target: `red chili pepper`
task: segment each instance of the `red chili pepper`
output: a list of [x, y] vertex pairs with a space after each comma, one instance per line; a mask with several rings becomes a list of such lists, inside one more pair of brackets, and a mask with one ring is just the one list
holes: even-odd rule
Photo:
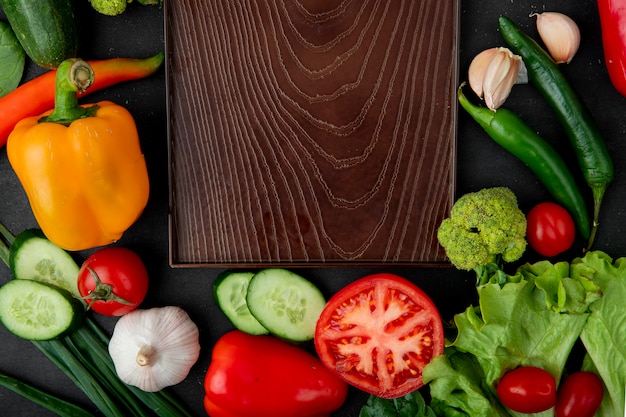
[[626, 96], [626, 30], [626, 0], [598, 0], [598, 5], [602, 34], [605, 62], [610, 79], [613, 85], [621, 95]]
[[[19, 121], [27, 117], [35, 116], [54, 108], [56, 69], [45, 73], [21, 85], [15, 90], [0, 98], [0, 147], [4, 146], [9, 135]], [[164, 61], [164, 52], [160, 53], [151, 57], [142, 59], [128, 58], [117, 58], [88, 61], [95, 73], [94, 83], [83, 93], [78, 95], [80, 97], [122, 82], [144, 78], [156, 72]]]

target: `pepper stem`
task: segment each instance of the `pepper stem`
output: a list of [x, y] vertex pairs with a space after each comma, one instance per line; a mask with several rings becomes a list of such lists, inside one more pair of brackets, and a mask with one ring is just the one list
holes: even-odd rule
[[47, 122], [59, 123], [65, 125], [69, 125], [75, 120], [87, 117], [92, 117], [97, 110], [97, 106], [83, 107], [78, 104], [78, 100], [77, 93], [82, 93], [93, 84], [94, 78], [94, 74], [93, 70], [89, 64], [83, 60], [78, 58], [71, 58], [62, 62], [57, 69], [55, 87], [55, 107], [53, 112], [49, 115], [40, 119], [38, 123]]
[[587, 245], [585, 251], [590, 251], [593, 245], [599, 223], [599, 217], [600, 213], [601, 205], [607, 185], [606, 183], [602, 183], [598, 184], [592, 184], [591, 186], [593, 197], [593, 217], [591, 230]]

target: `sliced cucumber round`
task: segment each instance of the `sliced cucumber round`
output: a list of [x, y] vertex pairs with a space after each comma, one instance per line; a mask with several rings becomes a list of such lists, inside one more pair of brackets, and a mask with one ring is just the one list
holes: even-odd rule
[[0, 320], [10, 332], [22, 338], [30, 340], [48, 340], [62, 336], [77, 328], [83, 319], [84, 306], [68, 292], [50, 285], [35, 281], [18, 279], [9, 281], [0, 287]]
[[214, 296], [218, 305], [221, 310], [237, 329], [250, 334], [256, 335], [267, 334], [268, 330], [263, 326], [259, 322], [251, 313], [246, 302], [246, 296], [249, 284], [254, 274], [253, 272], [235, 272], [227, 271], [218, 276], [214, 284]]
[[279, 268], [269, 268], [260, 271], [254, 275], [249, 283], [246, 300], [249, 310], [253, 315], [269, 332], [287, 340], [298, 342], [310, 340], [313, 338], [317, 321], [326, 303], [324, 296], [314, 284], [297, 274], [288, 270]]
[[42, 231], [38, 229], [28, 229], [18, 234], [11, 245], [9, 263], [14, 277], [18, 279], [29, 279], [49, 284], [67, 290], [77, 298], [82, 298], [77, 285], [79, 267], [70, 254], [46, 238]]

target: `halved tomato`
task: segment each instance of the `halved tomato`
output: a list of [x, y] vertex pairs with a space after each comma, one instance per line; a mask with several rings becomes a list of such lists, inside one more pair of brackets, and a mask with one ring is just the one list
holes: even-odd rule
[[330, 299], [318, 319], [315, 336], [315, 347], [322, 362], [348, 383], [368, 393], [383, 398], [396, 398], [422, 387], [422, 370], [434, 357], [443, 353], [444, 345], [443, 323], [435, 304], [421, 289], [411, 282], [394, 274], [379, 273], [364, 277], [344, 287]]

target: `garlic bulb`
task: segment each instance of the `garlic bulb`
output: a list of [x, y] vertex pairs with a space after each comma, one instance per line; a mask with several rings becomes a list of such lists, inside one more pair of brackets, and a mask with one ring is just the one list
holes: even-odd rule
[[494, 110], [500, 107], [508, 97], [514, 84], [528, 82], [527, 73], [526, 68], [520, 56], [514, 54], [507, 48], [499, 47], [485, 50], [478, 54], [471, 62], [468, 72], [468, 81], [472, 89], [479, 97], [484, 98], [487, 107]]
[[557, 64], [572, 62], [571, 61], [578, 50], [580, 43], [580, 30], [576, 23], [568, 16], [562, 13], [556, 12], [544, 12], [536, 15], [537, 19], [536, 24], [538, 32], [549, 53]]
[[160, 308], [144, 309], [139, 309], [122, 316], [116, 324], [109, 345], [109, 352], [114, 362], [116, 371], [121, 380], [128, 384], [149, 392], [154, 392], [183, 381], [199, 357], [200, 349], [198, 328], [185, 311], [178, 307], [169, 306]]

